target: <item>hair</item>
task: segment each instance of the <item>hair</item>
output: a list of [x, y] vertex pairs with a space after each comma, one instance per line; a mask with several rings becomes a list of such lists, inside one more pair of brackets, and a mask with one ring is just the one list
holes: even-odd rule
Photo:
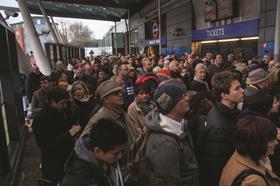
[[176, 63], [180, 63], [176, 60], [172, 60], [169, 64], [169, 69], [172, 69], [174, 64]]
[[200, 69], [205, 69], [207, 71], [208, 70], [207, 66], [202, 63], [198, 63], [195, 67], [195, 71], [196, 71]]
[[69, 92], [68, 94], [67, 90], [64, 89], [59, 87], [55, 87], [53, 88], [49, 91], [47, 95], [47, 99], [49, 103], [53, 100], [53, 101], [58, 102], [64, 99], [68, 99], [69, 97]]
[[238, 79], [237, 75], [231, 72], [227, 71], [221, 71], [223, 72], [216, 73], [212, 78], [211, 82], [214, 88], [214, 92], [217, 99], [217, 101], [221, 101], [221, 93], [224, 93], [229, 94], [230, 89], [232, 81], [238, 80]]
[[269, 81], [272, 86], [279, 85], [280, 85], [280, 65], [276, 65], [273, 67], [272, 68], [269, 74]]
[[249, 110], [254, 111], [264, 116], [268, 114], [268, 113], [272, 107], [274, 99], [274, 97], [270, 95], [265, 91], [261, 90], [260, 89], [257, 93], [251, 96], [249, 96], [248, 104], [247, 106]]
[[48, 80], [46, 81], [50, 82], [50, 77], [48, 76], [43, 76], [40, 78], [40, 82], [43, 81]]
[[91, 149], [95, 147], [98, 147], [104, 151], [105, 153], [113, 149], [117, 146], [125, 144], [128, 140], [128, 136], [125, 130], [115, 122], [111, 119], [107, 119], [103, 118], [97, 121], [95, 125], [91, 128], [89, 140], [89, 144], [87, 145], [88, 149]]
[[70, 94], [73, 98], [74, 96], [74, 89], [76, 85], [80, 85], [84, 88], [86, 96], [87, 95], [91, 94], [89, 92], [89, 90], [86, 84], [82, 81], [78, 80], [78, 81], [73, 82], [70, 92]]
[[249, 116], [245, 116], [239, 120], [237, 124], [236, 143], [236, 149], [238, 153], [244, 156], [248, 156], [257, 164], [259, 164], [259, 160], [266, 154], [268, 141], [269, 142], [277, 138], [277, 132], [276, 128], [271, 121], [263, 117]]

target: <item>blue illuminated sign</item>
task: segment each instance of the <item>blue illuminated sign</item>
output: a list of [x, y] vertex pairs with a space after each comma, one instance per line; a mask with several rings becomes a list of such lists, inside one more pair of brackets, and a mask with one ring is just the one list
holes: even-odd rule
[[212, 40], [219, 39], [231, 38], [240, 37], [256, 36], [258, 35], [259, 25], [259, 19], [255, 19], [255, 20], [231, 24], [223, 25], [218, 27], [214, 27], [207, 29], [200, 30], [196, 30], [192, 32], [192, 41]]

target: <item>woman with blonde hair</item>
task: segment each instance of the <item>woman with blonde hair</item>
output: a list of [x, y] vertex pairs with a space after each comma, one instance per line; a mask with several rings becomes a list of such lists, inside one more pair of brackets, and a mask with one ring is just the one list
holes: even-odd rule
[[87, 123], [88, 120], [92, 110], [97, 104], [97, 102], [95, 98], [91, 96], [88, 88], [84, 82], [82, 81], [75, 81], [72, 85], [72, 87], [70, 91], [70, 94], [72, 98], [74, 103], [78, 106], [79, 110], [80, 120], [81, 123], [80, 124], [82, 128], [83, 129]]

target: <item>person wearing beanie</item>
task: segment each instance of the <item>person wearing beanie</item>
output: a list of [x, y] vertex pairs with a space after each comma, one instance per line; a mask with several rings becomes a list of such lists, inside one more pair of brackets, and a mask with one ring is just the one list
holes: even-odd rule
[[238, 117], [239, 113], [237, 109], [237, 104], [242, 102], [244, 98], [244, 91], [241, 87], [241, 85], [236, 74], [227, 71], [223, 71], [218, 73], [213, 76], [212, 80], [214, 84], [214, 90], [216, 98], [216, 103], [207, 114], [205, 123], [200, 129], [198, 140], [197, 152], [199, 164], [200, 172], [200, 186], [215, 186], [219, 185], [219, 181], [223, 168], [235, 149], [235, 127]]
[[188, 123], [183, 118], [184, 113], [189, 112], [189, 99], [186, 95], [186, 88], [183, 82], [173, 79], [170, 80], [162, 81], [154, 92], [154, 100], [156, 108], [147, 115], [146, 118], [150, 134], [146, 146], [146, 156], [147, 160], [151, 166], [149, 166], [148, 171], [150, 176], [149, 185], [167, 185], [171, 186], [184, 185], [198, 186], [198, 165], [195, 156], [194, 156], [192, 140], [188, 130]]

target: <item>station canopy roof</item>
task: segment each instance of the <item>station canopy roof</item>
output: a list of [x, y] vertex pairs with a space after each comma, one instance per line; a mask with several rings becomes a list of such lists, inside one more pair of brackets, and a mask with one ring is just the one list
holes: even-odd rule
[[[128, 15], [128, 10], [134, 11], [139, 8], [143, 7], [149, 0], [41, 0], [44, 9], [48, 16], [61, 17], [77, 18], [88, 19], [100, 20], [111, 21], [120, 21], [120, 19], [125, 19]], [[40, 10], [38, 5], [37, 0], [24, 0], [31, 14], [42, 14]], [[0, 7], [0, 9], [8, 9], [14, 11], [19, 11], [19, 8], [4, 7]]]

